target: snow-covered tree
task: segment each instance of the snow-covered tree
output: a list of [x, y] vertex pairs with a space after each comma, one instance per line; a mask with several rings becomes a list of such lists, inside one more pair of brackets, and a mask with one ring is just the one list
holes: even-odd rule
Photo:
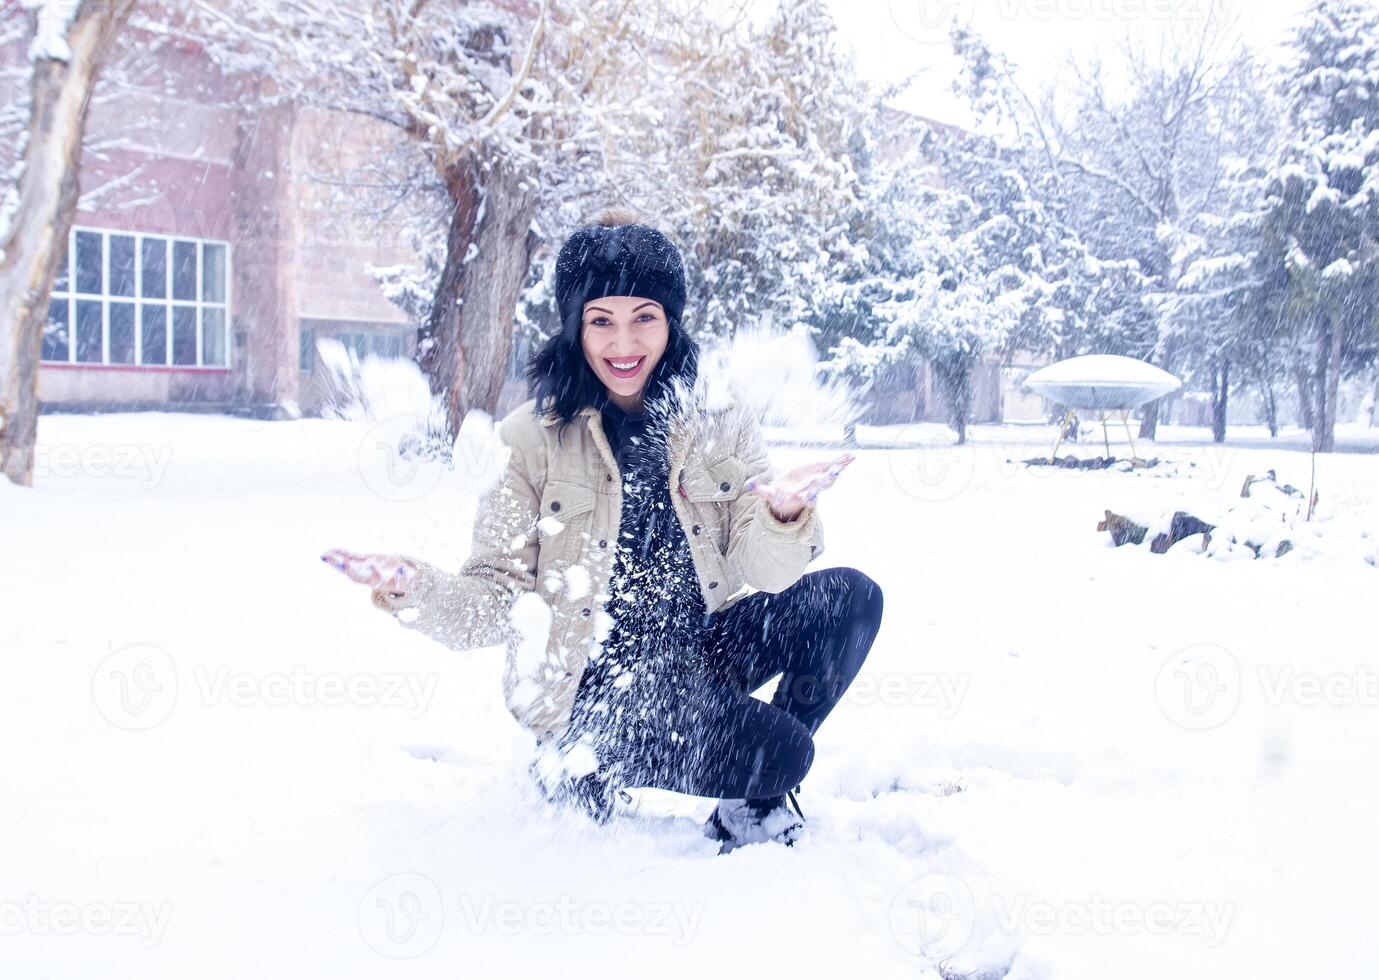
[[[1015, 67], [966, 28], [953, 30], [954, 49], [964, 64], [958, 85], [987, 125], [1020, 151], [1017, 158], [1031, 191], [1074, 230], [1087, 249], [1112, 277], [1091, 309], [1115, 314], [1114, 320], [1088, 319], [1086, 336], [1076, 340], [1068, 329], [1062, 354], [1121, 351], [1150, 359], [1172, 370], [1181, 366], [1180, 336], [1160, 329], [1164, 305], [1174, 301], [1174, 285], [1185, 271], [1173, 264], [1182, 235], [1196, 234], [1198, 221], [1221, 192], [1224, 158], [1233, 153], [1231, 127], [1238, 89], [1235, 81], [1249, 62], [1214, 5], [1204, 23], [1167, 34], [1154, 50], [1126, 41], [1114, 62], [1097, 58], [1075, 67], [1062, 85], [1061, 97], [1031, 95], [1020, 86]], [[1157, 424], [1157, 402], [1145, 408], [1140, 434], [1152, 438]], [[1146, 332], [1155, 341], [1143, 350]]]
[[1224, 173], [1220, 192], [1194, 222], [1192, 232], [1179, 225], [1163, 229], [1172, 269], [1181, 271], [1169, 291], [1158, 299], [1163, 335], [1173, 337], [1190, 381], [1211, 394], [1213, 438], [1220, 443], [1225, 437], [1229, 399], [1233, 389], [1256, 387], [1271, 434], [1278, 434], [1278, 401], [1287, 384], [1280, 344], [1281, 319], [1256, 266], [1259, 259], [1259, 235], [1267, 168], [1277, 147], [1277, 111], [1262, 70], [1246, 68], [1235, 77], [1237, 107], [1231, 128], [1222, 135], [1230, 139], [1235, 155], [1220, 158]]
[[822, 0], [782, 1], [760, 27], [742, 19], [717, 24], [700, 12], [681, 17], [665, 53], [681, 89], [663, 119], [664, 167], [649, 170], [640, 193], [684, 245], [691, 288], [686, 325], [703, 338], [730, 336], [739, 326], [762, 319], [784, 330], [810, 322], [818, 303], [843, 266], [860, 261], [865, 248], [850, 235], [858, 206], [856, 154], [862, 149], [860, 130], [869, 114], [878, 111], [877, 94], [861, 81], [848, 53], [841, 47], [834, 22]]
[[79, 200], [78, 168], [92, 92], [120, 31], [130, 16], [134, 0], [21, 0], [22, 18], [11, 18], [0, 32], [0, 43], [27, 43], [27, 107], [12, 115], [24, 117], [10, 170], [0, 187], [0, 474], [21, 486], [32, 483], [37, 420], [37, 379], [43, 330], [46, 325], [49, 297]]
[[1289, 134], [1279, 160], [1266, 179], [1255, 274], [1281, 312], [1292, 349], [1302, 411], [1316, 451], [1332, 450], [1340, 378], [1373, 362], [1379, 341], [1379, 152], [1379, 13], [1371, 5], [1343, 0], [1321, 0], [1309, 9], [1293, 38], [1294, 59], [1280, 82], [1289, 100]]
[[429, 290], [406, 269], [384, 272], [385, 287], [414, 308], [429, 295], [428, 313], [420, 329], [419, 359], [435, 393], [444, 398], [451, 436], [471, 407], [494, 411], [505, 376], [517, 304], [543, 231], [538, 220], [590, 195], [610, 158], [629, 155], [656, 110], [644, 96], [655, 59], [654, 33], [643, 30], [654, 8], [612, 0], [445, 4], [395, 0], [242, 0], [230, 6], [207, 2], [198, 4], [213, 56], [230, 69], [273, 78], [273, 91], [254, 94], [259, 103], [281, 101], [359, 113], [390, 123], [428, 166], [412, 172], [418, 192], [443, 202], [444, 244], [424, 226], [415, 236], [440, 271]]

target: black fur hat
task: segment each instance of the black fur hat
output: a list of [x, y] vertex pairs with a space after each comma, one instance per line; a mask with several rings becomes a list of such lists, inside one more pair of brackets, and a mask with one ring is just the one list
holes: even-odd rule
[[577, 229], [564, 243], [557, 257], [555, 291], [562, 328], [536, 351], [525, 369], [531, 394], [536, 398], [538, 412], [552, 412], [564, 423], [570, 423], [583, 406], [601, 407], [607, 393], [585, 360], [580, 337], [585, 302], [605, 296], [639, 296], [658, 301], [666, 312], [669, 334], [667, 349], [647, 380], [644, 396], [649, 404], [664, 399], [674, 381], [693, 383], [697, 373], [698, 347], [681, 326], [687, 291], [683, 263], [679, 250], [659, 230], [638, 222], [631, 212], [613, 209], [600, 213], [591, 224]]
[[557, 259], [555, 293], [563, 326], [581, 320], [585, 302], [606, 296], [638, 296], [659, 302], [671, 323], [679, 323], [686, 300], [686, 286], [683, 262], [678, 248], [657, 229], [635, 221], [629, 212], [612, 210], [600, 214], [595, 223], [579, 228], [564, 242]]

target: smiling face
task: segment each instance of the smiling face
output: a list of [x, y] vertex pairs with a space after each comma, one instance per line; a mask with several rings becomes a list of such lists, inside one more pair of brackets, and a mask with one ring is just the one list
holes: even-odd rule
[[586, 361], [607, 390], [612, 401], [625, 410], [635, 410], [641, 406], [641, 395], [647, 379], [665, 352], [669, 337], [669, 325], [663, 309], [658, 302], [641, 297], [611, 296], [588, 301], [584, 307], [581, 329], [581, 344]]

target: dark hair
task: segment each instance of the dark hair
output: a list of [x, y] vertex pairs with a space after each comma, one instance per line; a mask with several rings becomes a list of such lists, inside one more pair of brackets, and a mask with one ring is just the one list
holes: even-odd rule
[[[571, 306], [561, 319], [560, 330], [533, 353], [525, 369], [529, 396], [536, 399], [536, 416], [552, 412], [560, 421], [557, 438], [587, 404], [602, 409], [608, 400], [608, 390], [589, 366], [580, 337], [585, 299]], [[665, 350], [640, 393], [649, 408], [671, 397], [676, 380], [693, 387], [699, 370], [699, 345], [685, 333], [678, 310], [666, 310], [666, 323], [670, 325]], [[575, 236], [597, 226], [637, 225], [636, 216], [629, 211], [609, 210], [596, 215], [592, 226], [584, 226]]]

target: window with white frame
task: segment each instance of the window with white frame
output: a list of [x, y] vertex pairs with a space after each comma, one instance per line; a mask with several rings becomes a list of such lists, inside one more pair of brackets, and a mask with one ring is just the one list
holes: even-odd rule
[[228, 367], [229, 283], [230, 250], [228, 242], [74, 227], [54, 285], [42, 347], [42, 361], [49, 363], [204, 367]]

